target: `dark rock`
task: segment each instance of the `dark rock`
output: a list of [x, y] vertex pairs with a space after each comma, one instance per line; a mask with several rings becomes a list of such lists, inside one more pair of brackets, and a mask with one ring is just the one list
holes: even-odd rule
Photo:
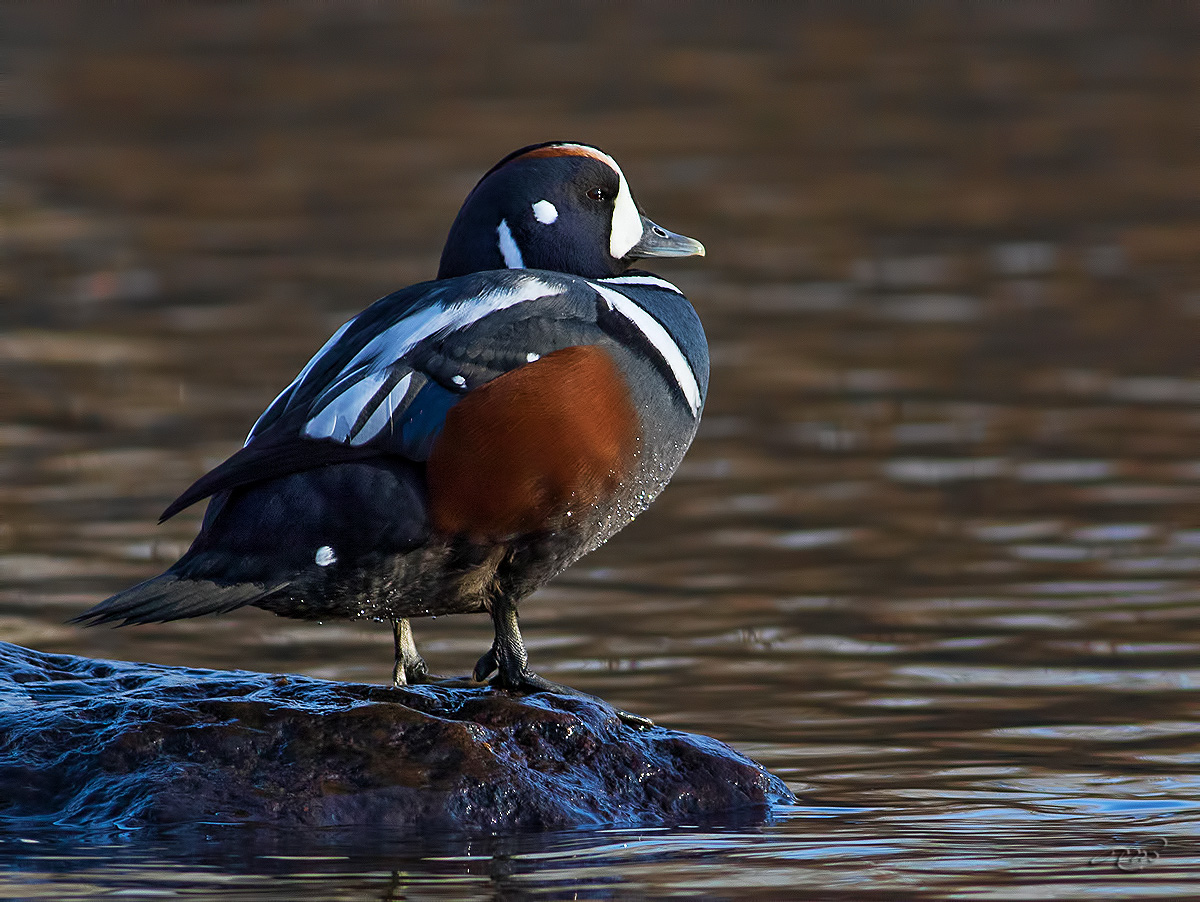
[[560, 828], [604, 824], [628, 826], [762, 820], [773, 804], [793, 801], [780, 779], [714, 739], [660, 728], [637, 729], [620, 721], [613, 709], [598, 699], [546, 694], [518, 697], [485, 688], [393, 687], [331, 682], [306, 677], [177, 668], [46, 654], [0, 642], [0, 829], [121, 828], [206, 823], [332, 826], [367, 825], [405, 835], [435, 830], [480, 831]]

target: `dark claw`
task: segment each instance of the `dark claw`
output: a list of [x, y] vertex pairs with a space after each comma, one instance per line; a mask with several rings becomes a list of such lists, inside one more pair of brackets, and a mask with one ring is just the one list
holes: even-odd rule
[[[477, 663], [474, 674], [476, 681], [482, 681], [495, 670], [497, 675], [491, 681], [491, 687], [518, 693], [550, 692], [601, 701], [585, 693], [547, 680], [529, 671], [527, 665], [528, 657], [519, 629], [516, 602], [503, 596], [496, 599], [491, 612], [495, 629], [495, 638], [491, 648]], [[617, 709], [613, 709], [622, 722], [644, 730], [655, 725], [647, 718]]]
[[[513, 678], [507, 680], [501, 672], [489, 683], [492, 687], [520, 694], [535, 694], [539, 692], [548, 692], [599, 701], [606, 704], [603, 700], [567, 686], [550, 681], [527, 670], [522, 670]], [[613, 707], [613, 710], [621, 721], [636, 728], [647, 729], [655, 726], [654, 722], [648, 718]]]
[[397, 661], [393, 670], [393, 686], [399, 688], [409, 685], [419, 685], [438, 681], [440, 678], [430, 673], [427, 665], [422, 658], [415, 662], [411, 661], [405, 662]]
[[428, 666], [417, 650], [412, 635], [408, 620], [393, 620], [395, 653], [395, 659], [392, 682], [394, 687], [400, 688], [409, 685], [416, 685], [434, 681], [438, 678], [430, 674]]
[[482, 656], [476, 664], [473, 673], [473, 679], [477, 682], [485, 682], [489, 676], [497, 670], [497, 659], [494, 645]]
[[650, 718], [620, 709], [613, 708], [618, 718], [624, 723], [637, 729], [649, 729], [655, 727], [654, 721]]

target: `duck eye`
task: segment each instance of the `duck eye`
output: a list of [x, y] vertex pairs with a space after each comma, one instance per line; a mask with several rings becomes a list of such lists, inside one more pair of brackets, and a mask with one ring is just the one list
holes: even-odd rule
[[609, 198], [609, 194], [602, 188], [598, 187], [590, 188], [586, 193], [586, 196], [590, 199], [597, 202], [601, 202]]

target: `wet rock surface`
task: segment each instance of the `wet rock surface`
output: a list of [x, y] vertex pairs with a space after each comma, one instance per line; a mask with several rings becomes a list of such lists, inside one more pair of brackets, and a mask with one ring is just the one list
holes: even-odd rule
[[393, 687], [323, 681], [307, 677], [156, 666], [47, 654], [0, 642], [0, 828], [101, 828], [213, 823], [333, 826], [368, 825], [397, 831], [546, 829], [605, 824], [631, 826], [763, 819], [772, 805], [792, 800], [782, 781], [715, 739], [658, 728], [640, 730], [619, 721], [613, 708], [597, 699], [545, 694], [517, 697], [485, 688]]

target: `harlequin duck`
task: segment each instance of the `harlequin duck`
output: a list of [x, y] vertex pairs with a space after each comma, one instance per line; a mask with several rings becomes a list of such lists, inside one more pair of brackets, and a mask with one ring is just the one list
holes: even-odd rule
[[196, 482], [165, 510], [162, 521], [204, 498], [211, 498], [200, 533], [184, 556], [163, 574], [113, 596], [75, 619], [90, 624], [159, 622], [256, 606], [289, 617], [392, 620], [395, 632], [397, 686], [431, 678], [412, 640], [408, 617], [488, 611], [494, 621], [495, 642], [474, 668], [474, 678], [512, 691], [562, 690], [529, 670], [516, 612], [520, 600], [631, 521], [665, 486], [696, 433], [706, 394], [709, 363], [705, 337], [694, 309], [674, 284], [629, 266], [638, 258], [704, 255], [701, 243], [659, 227], [640, 213], [623, 173], [611, 156], [584, 143], [550, 142], [522, 148], [497, 163], [471, 191], [450, 230], [436, 279], [388, 294], [338, 329], [253, 425], [243, 448]]

